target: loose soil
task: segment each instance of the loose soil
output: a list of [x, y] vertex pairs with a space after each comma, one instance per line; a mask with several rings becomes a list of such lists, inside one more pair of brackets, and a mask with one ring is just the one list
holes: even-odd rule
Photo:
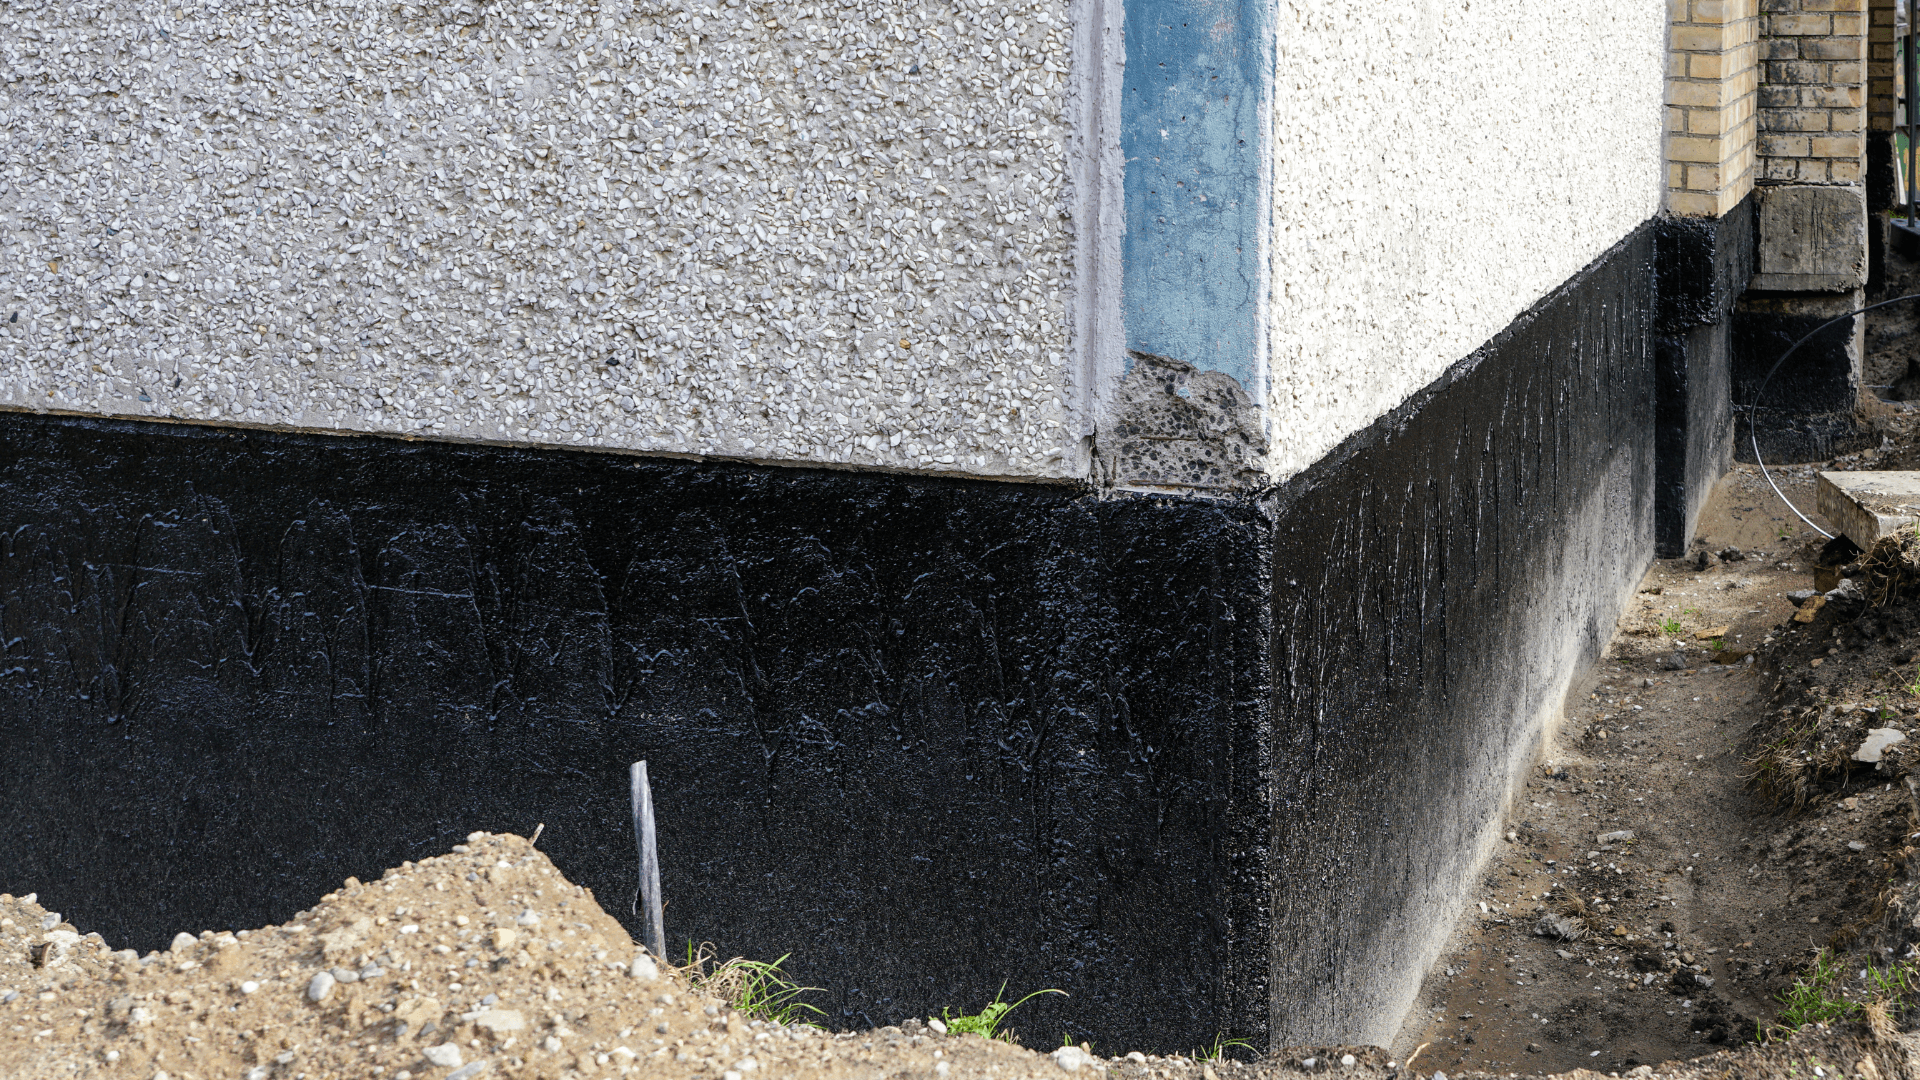
[[[757, 1080], [761, 1077], [1058, 1079], [1064, 1073], [1173, 1080], [1262, 1080], [1327, 1075], [1378, 1080], [1433, 1076], [1434, 1060], [1393, 1061], [1379, 1048], [1305, 1048], [1251, 1063], [1037, 1051], [917, 1023], [839, 1034], [752, 1018], [690, 982], [689, 971], [651, 964], [586, 890], [570, 883], [525, 838], [477, 833], [447, 855], [405, 865], [366, 885], [352, 880], [289, 923], [253, 931], [178, 936], [169, 951], [140, 957], [84, 936], [29, 897], [0, 896], [0, 1076], [18, 1080], [112, 1077], [133, 1080], [438, 1080], [651, 1077]], [[1870, 1079], [1916, 1075], [1915, 1043], [1846, 1028], [1809, 1028], [1795, 1038], [1662, 1072], [1675, 1077], [1804, 1076], [1814, 1064]]]
[[[1620, 1074], [1751, 1042], [1780, 1016], [1781, 996], [1823, 948], [1843, 960], [1835, 991], [1863, 1002], [1872, 996], [1863, 971], [1915, 958], [1907, 890], [1920, 812], [1904, 761], [1919, 741], [1891, 747], [1877, 764], [1851, 760], [1871, 729], [1920, 727], [1913, 663], [1920, 640], [1920, 587], [1899, 580], [1881, 604], [1835, 601], [1801, 624], [1789, 594], [1846, 573], [1868, 586], [1858, 554], [1820, 559], [1825, 541], [1798, 522], [1752, 467], [1739, 466], [1721, 482], [1705, 511], [1692, 554], [1652, 565], [1601, 664], [1573, 693], [1545, 759], [1515, 800], [1506, 843], [1483, 875], [1479, 892], [1393, 1047], [1402, 1054], [1425, 1042], [1434, 1065], [1448, 1072], [1533, 1073], [1585, 1068]], [[1813, 467], [1774, 470], [1785, 494], [1813, 517]], [[1876, 468], [1892, 448], [1824, 464], [1818, 468]], [[1556, 915], [1575, 938], [1542, 921]]]

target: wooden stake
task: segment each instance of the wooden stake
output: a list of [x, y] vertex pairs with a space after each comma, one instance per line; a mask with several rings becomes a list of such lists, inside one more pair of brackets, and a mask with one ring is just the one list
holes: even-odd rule
[[630, 769], [632, 812], [639, 863], [639, 879], [634, 914], [640, 914], [640, 904], [645, 903], [644, 944], [657, 961], [665, 962], [663, 916], [655, 823], [646, 761], [633, 762]]

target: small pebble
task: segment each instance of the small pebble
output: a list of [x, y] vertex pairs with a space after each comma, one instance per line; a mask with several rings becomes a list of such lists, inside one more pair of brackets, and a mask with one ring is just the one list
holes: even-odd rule
[[197, 939], [192, 935], [185, 932], [180, 932], [175, 935], [170, 944], [169, 950], [173, 952], [181, 952], [191, 948], [197, 944]]
[[1344, 1054], [1340, 1060], [1340, 1064], [1344, 1067], [1352, 1068], [1357, 1062], [1356, 1056], [1350, 1054]]
[[938, 1035], [943, 1035], [947, 1034], [947, 1026], [938, 1018], [928, 1020], [927, 1025], [929, 1029]]
[[644, 953], [635, 954], [629, 966], [629, 976], [642, 982], [650, 983], [656, 981], [659, 976], [658, 967], [651, 957]]
[[360, 978], [359, 972], [349, 968], [337, 967], [330, 972], [336, 983], [344, 984], [357, 982]]
[[251, 980], [242, 982], [239, 986], [240, 992], [244, 995], [250, 995], [258, 991], [260, 985], [256, 982]]
[[335, 984], [333, 976], [327, 972], [321, 972], [313, 976], [309, 983], [306, 993], [308, 999], [316, 1003], [324, 1001], [331, 993]]
[[522, 926], [538, 926], [541, 920], [541, 916], [537, 913], [529, 909], [522, 912], [515, 920], [516, 924]]
[[461, 1050], [456, 1044], [450, 1043], [427, 1047], [423, 1053], [426, 1059], [435, 1065], [447, 1068], [458, 1068], [463, 1062]]

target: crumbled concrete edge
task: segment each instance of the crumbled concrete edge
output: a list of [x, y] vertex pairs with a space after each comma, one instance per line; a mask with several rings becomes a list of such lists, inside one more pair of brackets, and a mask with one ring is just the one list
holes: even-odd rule
[[1258, 408], [1237, 379], [1169, 357], [1129, 350], [1132, 365], [1113, 397], [1109, 419], [1097, 440], [1095, 472], [1099, 482], [1110, 487], [1237, 492], [1262, 488], [1269, 482], [1263, 463], [1269, 449]]

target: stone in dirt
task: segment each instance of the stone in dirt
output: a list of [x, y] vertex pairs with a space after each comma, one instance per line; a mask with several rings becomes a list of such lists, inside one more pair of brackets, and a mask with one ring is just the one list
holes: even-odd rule
[[1817, 475], [1817, 503], [1820, 513], [1836, 524], [1847, 538], [1863, 549], [1869, 549], [1879, 540], [1920, 519], [1920, 471], [1859, 471], [1855, 472], [1822, 472]]
[[1870, 728], [1861, 746], [1851, 755], [1853, 760], [1868, 763], [1880, 762], [1887, 748], [1906, 739], [1905, 734], [1896, 728]]
[[1579, 941], [1587, 935], [1587, 929], [1584, 923], [1577, 919], [1560, 913], [1549, 913], [1541, 918], [1535, 927], [1534, 932], [1537, 936], [1555, 938], [1567, 942]]
[[1841, 580], [1836, 587], [1828, 592], [1824, 598], [1830, 600], [1844, 600], [1865, 601], [1865, 595], [1855, 581], [1850, 578]]
[[643, 953], [637, 953], [629, 963], [629, 976], [643, 982], [651, 982], [656, 980], [659, 975], [658, 967], [649, 955]]

